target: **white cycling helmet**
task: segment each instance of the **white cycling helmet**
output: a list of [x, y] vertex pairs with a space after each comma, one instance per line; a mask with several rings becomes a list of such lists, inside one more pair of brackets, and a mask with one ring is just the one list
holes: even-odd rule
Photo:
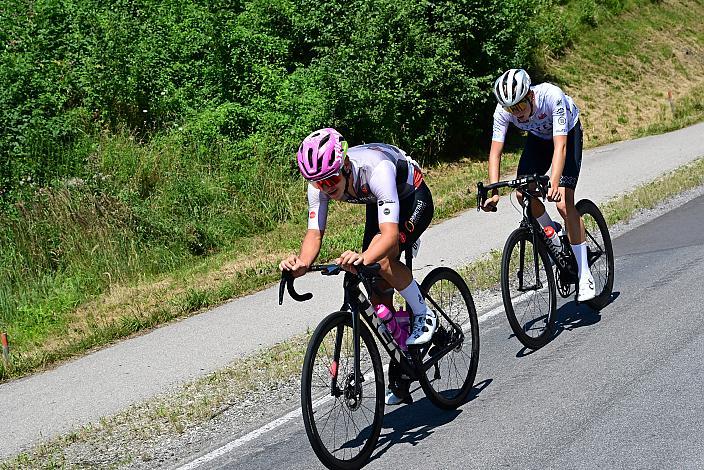
[[495, 81], [493, 90], [499, 104], [504, 107], [512, 106], [518, 103], [527, 95], [530, 90], [531, 81], [529, 76], [524, 69], [510, 69], [505, 72]]

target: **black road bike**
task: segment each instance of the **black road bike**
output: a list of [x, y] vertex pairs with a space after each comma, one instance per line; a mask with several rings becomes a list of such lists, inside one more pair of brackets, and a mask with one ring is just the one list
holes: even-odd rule
[[[477, 211], [485, 203], [489, 191], [505, 187], [513, 188], [523, 194], [523, 218], [519, 227], [510, 234], [503, 249], [501, 268], [501, 284], [504, 307], [512, 330], [521, 343], [530, 349], [537, 349], [547, 344], [554, 330], [556, 318], [556, 291], [565, 299], [574, 293], [576, 298], [578, 286], [577, 264], [566, 234], [560, 235], [562, 250], [558, 249], [547, 237], [532, 213], [530, 200], [534, 198], [546, 199], [549, 177], [544, 175], [532, 175], [486, 185], [477, 183]], [[591, 200], [583, 199], [575, 204], [584, 222], [589, 264], [594, 280], [597, 294], [595, 298], [584, 303], [598, 311], [609, 303], [614, 281], [614, 262], [612, 244], [607, 224], [598, 207]]]
[[[443, 409], [454, 409], [463, 403], [472, 388], [477, 371], [479, 354], [479, 331], [476, 311], [469, 288], [457, 272], [445, 267], [436, 268], [426, 276], [420, 286], [428, 307], [434, 310], [438, 319], [438, 326], [430, 342], [403, 351], [376, 313], [368, 298], [373, 291], [378, 292], [375, 282], [378, 277], [379, 264], [358, 267], [358, 274], [345, 273], [343, 284], [344, 300], [342, 308], [322, 320], [310, 339], [303, 365], [301, 389], [302, 414], [307, 435], [314, 452], [326, 467], [336, 469], [356, 469], [365, 465], [375, 448], [381, 431], [385, 404], [385, 387], [382, 360], [374, 336], [404, 374], [412, 380], [418, 380], [424, 392], [431, 402]], [[291, 297], [298, 301], [310, 300], [312, 294], [300, 294], [295, 291], [291, 274], [283, 271], [279, 292], [279, 301], [281, 305], [286, 286]], [[319, 271], [324, 275], [338, 275], [342, 270], [337, 264], [312, 266], [309, 271]], [[411, 255], [406, 251], [406, 264], [410, 267]]]

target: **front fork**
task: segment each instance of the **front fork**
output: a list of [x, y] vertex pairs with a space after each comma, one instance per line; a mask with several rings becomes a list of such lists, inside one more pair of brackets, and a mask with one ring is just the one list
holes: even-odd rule
[[335, 343], [333, 355], [333, 361], [330, 367], [331, 383], [331, 396], [337, 397], [341, 395], [341, 391], [337, 387], [338, 374], [339, 370], [339, 365], [341, 350], [342, 342], [344, 331], [344, 325], [338, 325], [336, 332]]
[[[529, 290], [538, 290], [542, 288], [542, 283], [540, 279], [540, 269], [539, 267], [540, 257], [537, 246], [537, 241], [534, 234], [532, 246], [533, 256], [533, 266], [535, 274], [535, 286], [531, 286]], [[519, 243], [519, 269], [517, 273], [518, 281], [518, 291], [523, 292], [527, 290], [524, 286], [525, 258], [525, 240], [521, 240]]]
[[[356, 395], [363, 380], [360, 364], [361, 360], [360, 345], [359, 320], [359, 308], [358, 304], [345, 288], [345, 298], [341, 311], [350, 311], [352, 318], [352, 333], [354, 357], [354, 367], [353, 378], [356, 390], [354, 395]], [[338, 397], [344, 392], [338, 388], [339, 367], [344, 329], [344, 325], [339, 325], [336, 330], [335, 343], [333, 355], [333, 361], [330, 367], [331, 383], [331, 396]]]

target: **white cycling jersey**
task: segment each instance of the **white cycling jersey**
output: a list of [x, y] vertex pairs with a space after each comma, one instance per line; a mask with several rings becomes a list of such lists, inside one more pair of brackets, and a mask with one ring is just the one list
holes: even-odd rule
[[543, 139], [549, 140], [558, 135], [567, 135], [576, 124], [579, 118], [579, 110], [571, 98], [558, 87], [549, 83], [543, 83], [530, 87], [535, 95], [533, 112], [527, 121], [521, 122], [512, 114], [504, 110], [502, 106], [497, 105], [494, 115], [492, 141], [504, 142], [506, 133], [510, 123]]
[[[372, 143], [349, 148], [347, 154], [351, 162], [353, 185], [357, 197], [353, 198], [345, 193], [343, 200], [350, 203], [363, 204], [376, 204], [378, 208], [378, 224], [389, 222], [398, 223], [399, 217], [400, 201], [414, 192], [421, 176], [418, 164], [402, 150], [392, 145], [379, 143]], [[307, 190], [308, 202], [308, 229], [324, 230], [326, 225], [329, 197], [310, 183]]]

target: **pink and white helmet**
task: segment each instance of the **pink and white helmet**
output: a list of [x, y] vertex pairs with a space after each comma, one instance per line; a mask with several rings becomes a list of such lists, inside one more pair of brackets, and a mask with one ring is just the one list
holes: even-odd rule
[[344, 139], [340, 133], [332, 128], [325, 128], [313, 132], [304, 139], [299, 148], [297, 155], [297, 160], [298, 166], [302, 175], [306, 180], [313, 181], [324, 179], [334, 174], [338, 173], [342, 166], [344, 157], [343, 146]]

